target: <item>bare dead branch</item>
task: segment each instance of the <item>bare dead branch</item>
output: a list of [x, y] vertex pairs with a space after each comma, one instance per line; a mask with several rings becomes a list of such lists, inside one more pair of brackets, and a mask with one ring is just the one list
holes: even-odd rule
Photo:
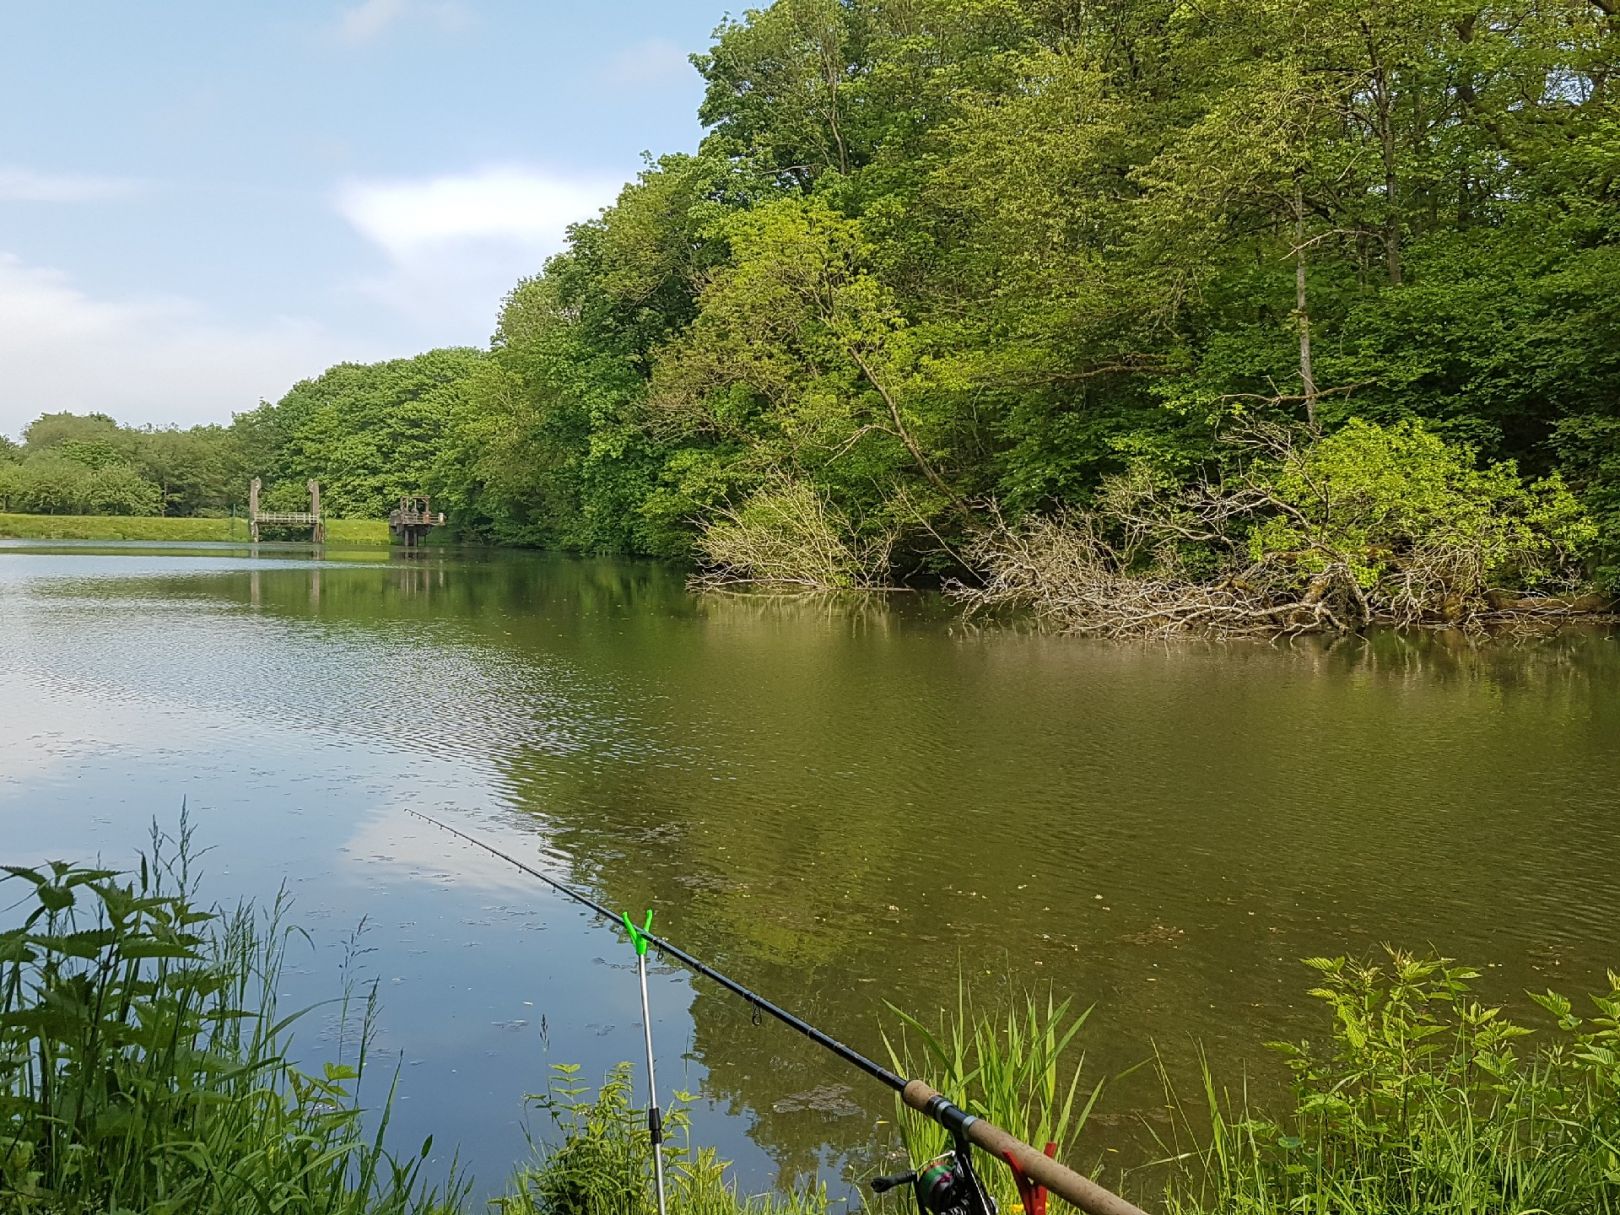
[[[993, 505], [965, 554], [971, 568], [981, 571], [981, 586], [951, 585], [948, 592], [973, 614], [1004, 607], [1020, 608], [1059, 630], [1109, 637], [1165, 638], [1190, 634], [1282, 637], [1302, 634], [1358, 632], [1373, 624], [1477, 630], [1503, 618], [1508, 607], [1488, 585], [1486, 551], [1457, 537], [1427, 539], [1398, 554], [1384, 549], [1349, 551], [1335, 547], [1327, 521], [1336, 505], [1331, 487], [1313, 480], [1300, 440], [1318, 437], [1310, 431], [1254, 421], [1228, 438], [1250, 454], [1250, 462], [1223, 478], [1176, 485], [1137, 470], [1108, 481], [1089, 510], [1034, 517], [1010, 526]], [[1285, 550], [1250, 542], [1266, 521], [1283, 521], [1303, 543]], [[1281, 496], [1261, 470], [1260, 464], [1286, 468], [1305, 492], [1306, 506]], [[1546, 598], [1527, 601], [1536, 617], [1592, 611], [1594, 605], [1578, 598], [1563, 603]]]

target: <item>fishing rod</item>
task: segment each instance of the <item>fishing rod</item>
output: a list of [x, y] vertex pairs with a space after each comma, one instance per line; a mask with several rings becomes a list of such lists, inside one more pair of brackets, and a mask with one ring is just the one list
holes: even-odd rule
[[920, 1079], [906, 1079], [668, 941], [652, 934], [650, 914], [645, 929], [638, 928], [625, 916], [486, 841], [421, 812], [406, 807], [408, 813], [508, 863], [616, 925], [629, 926], [640, 955], [648, 944], [662, 955], [711, 980], [899, 1094], [906, 1105], [944, 1128], [952, 1136], [952, 1150], [908, 1174], [873, 1181], [877, 1193], [909, 1183], [924, 1215], [996, 1215], [996, 1208], [975, 1173], [970, 1146], [976, 1146], [1011, 1167], [1028, 1215], [1043, 1215], [1046, 1190], [1089, 1215], [1148, 1215], [1141, 1208], [1052, 1158], [1050, 1143], [1045, 1154], [984, 1119], [971, 1115]]

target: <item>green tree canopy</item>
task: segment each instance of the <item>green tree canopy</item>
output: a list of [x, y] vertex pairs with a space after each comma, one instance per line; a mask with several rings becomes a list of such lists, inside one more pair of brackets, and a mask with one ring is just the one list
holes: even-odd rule
[[[1386, 458], [1434, 470], [1427, 435], [1484, 475], [1563, 485], [1598, 524], [1593, 570], [1620, 585], [1620, 20], [1612, 0], [1216, 0], [1194, 6], [1152, 0], [776, 0], [725, 22], [694, 62], [705, 79], [700, 150], [655, 158], [544, 267], [517, 267], [488, 353], [455, 348], [368, 366], [342, 363], [216, 431], [134, 432], [101, 415], [45, 414], [25, 435], [24, 464], [43, 452], [93, 470], [129, 466], [158, 488], [162, 510], [216, 510], [250, 474], [297, 487], [319, 478], [334, 512], [379, 515], [397, 494], [431, 490], [465, 534], [512, 543], [693, 558], [712, 529], [811, 513], [873, 581], [870, 554], [887, 554], [887, 576], [968, 575], [967, 546], [992, 519], [1011, 526], [1089, 507], [1131, 468], [1188, 486], [1222, 478], [1234, 455], [1217, 437], [1232, 421], [1303, 429], [1373, 473]], [[1381, 449], [1357, 429], [1334, 445], [1353, 418], [1401, 440]]]
[[236, 420], [245, 448], [271, 466], [252, 470], [269, 482], [302, 484], [312, 478], [322, 483], [323, 508], [338, 516], [385, 516], [399, 495], [420, 493], [429, 482], [466, 380], [479, 368], [484, 356], [471, 348], [445, 348], [409, 358], [368, 365], [341, 363], [315, 378], [299, 382], [281, 399]]

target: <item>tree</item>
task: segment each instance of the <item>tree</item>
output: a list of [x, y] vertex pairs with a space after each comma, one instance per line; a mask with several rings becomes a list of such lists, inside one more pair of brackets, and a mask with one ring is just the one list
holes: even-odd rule
[[[44, 509], [61, 513], [72, 501], [77, 509], [94, 513], [177, 514], [221, 513], [244, 499], [247, 479], [241, 446], [235, 433], [219, 426], [200, 426], [186, 430], [124, 427], [104, 413], [76, 414], [64, 412], [42, 415], [25, 430], [25, 445], [11, 448], [11, 456], [35, 470], [13, 481], [17, 501], [38, 500]], [[69, 463], [97, 475], [81, 484]], [[34, 484], [39, 492], [34, 498], [17, 487]]]
[[499, 539], [583, 551], [620, 551], [680, 557], [689, 556], [692, 508], [681, 503], [697, 451], [672, 452], [668, 436], [648, 421], [646, 407], [647, 379], [657, 351], [692, 319], [701, 282], [728, 254], [722, 219], [772, 188], [750, 165], [707, 153], [696, 156], [669, 156], [652, 163], [597, 220], [574, 226], [568, 252], [550, 261], [542, 274], [519, 284], [504, 303], [488, 364], [469, 382], [447, 439], [434, 482], [465, 529]]
[[23, 431], [24, 444], [31, 453], [43, 452], [67, 443], [75, 443], [88, 446], [103, 445], [112, 450], [127, 454], [130, 449], [127, 434], [112, 417], [102, 413], [76, 414], [69, 412], [43, 413]]
[[159, 486], [163, 514], [186, 515], [220, 511], [240, 505], [246, 500], [247, 482], [251, 479], [238, 438], [230, 429], [215, 425], [181, 430], [176, 428], [144, 430], [138, 433], [134, 459], [145, 477]]
[[271, 468], [263, 470], [267, 480], [301, 484], [312, 478], [322, 483], [323, 507], [335, 516], [383, 516], [401, 494], [419, 493], [430, 480], [463, 384], [485, 357], [478, 350], [449, 347], [418, 356], [369, 365], [341, 363], [313, 379], [301, 381], [273, 406], [262, 406], [247, 422], [239, 419], [234, 431], [268, 438]]
[[896, 509], [927, 517], [943, 509], [963, 507], [961, 492], [948, 479], [949, 417], [935, 412], [931, 380], [919, 363], [893, 296], [868, 268], [872, 250], [859, 221], [845, 218], [815, 198], [782, 198], [737, 215], [725, 225], [733, 262], [709, 278], [699, 299], [700, 312], [686, 332], [663, 351], [654, 374], [651, 402], [655, 415], [676, 430], [735, 450], [729, 481], [738, 489], [749, 490], [768, 482], [774, 470], [809, 474], [834, 494], [845, 518], [867, 517], [882, 532]]
[[825, 172], [847, 173], [866, 158], [867, 149], [853, 144], [849, 129], [850, 90], [859, 72], [857, 44], [862, 32], [862, 7], [839, 0], [782, 0], [721, 26], [713, 49], [692, 59], [709, 84], [698, 118], [715, 132], [715, 142], [760, 158], [770, 169], [806, 184]]
[[[1472, 449], [1449, 443], [1411, 421], [1388, 428], [1354, 420], [1326, 438], [1261, 422], [1237, 433], [1238, 460], [1219, 478], [1182, 486], [1140, 466], [1105, 483], [1094, 507], [1055, 518], [1034, 516], [1013, 527], [997, 520], [977, 536], [970, 552], [982, 568], [980, 584], [956, 592], [972, 608], [1022, 605], [1073, 631], [1113, 636], [1169, 636], [1185, 632], [1284, 634], [1355, 631], [1373, 624], [1478, 626], [1504, 603], [1494, 591], [1566, 591], [1579, 584], [1581, 557], [1595, 536], [1592, 524], [1557, 477], [1526, 484], [1511, 464], [1480, 465]], [[1560, 611], [1563, 601], [1545, 597], [1533, 610]]]
[[164, 503], [161, 488], [147, 480], [133, 467], [123, 464], [113, 464], [94, 471], [83, 490], [83, 508], [87, 513], [101, 515], [145, 516], [161, 514]]
[[1556, 472], [1600, 527], [1591, 566], [1620, 587], [1620, 136], [1616, 17], [1608, 0], [1290, 0], [774, 0], [723, 24], [696, 63], [706, 82], [699, 153], [652, 158], [600, 217], [570, 228], [566, 250], [523, 277], [504, 302], [491, 348], [332, 368], [218, 430], [134, 431], [103, 415], [46, 414], [29, 431], [23, 463], [49, 453], [62, 486], [80, 469], [132, 466], [157, 485], [166, 512], [222, 510], [252, 474], [294, 489], [316, 476], [333, 511], [380, 514], [395, 494], [430, 489], [468, 536], [581, 551], [631, 552], [727, 565], [714, 541], [763, 553], [837, 553], [845, 581], [969, 575], [968, 546], [987, 529], [1051, 526], [1097, 507], [1135, 475], [1188, 492], [1246, 474], [1249, 457], [1220, 437], [1236, 427], [1300, 427], [1368, 469], [1415, 477], [1438, 460], [1424, 441], [1373, 444], [1352, 420], [1397, 437], [1414, 421], [1436, 442], [1553, 485]]
[[91, 472], [85, 465], [47, 452], [26, 460], [18, 466], [10, 482], [8, 496], [11, 509], [24, 513], [53, 514], [69, 514], [84, 513], [88, 508]]

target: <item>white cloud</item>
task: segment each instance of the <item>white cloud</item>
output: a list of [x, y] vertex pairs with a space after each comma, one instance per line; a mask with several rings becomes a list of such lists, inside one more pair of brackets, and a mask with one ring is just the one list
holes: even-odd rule
[[0, 202], [31, 202], [74, 203], [126, 197], [141, 191], [143, 184], [134, 180], [90, 175], [45, 173], [18, 166], [0, 166]]
[[358, 4], [345, 8], [339, 16], [335, 32], [340, 41], [353, 45], [373, 42], [394, 27], [410, 20], [427, 20], [441, 30], [455, 32], [469, 25], [469, 15], [464, 5], [454, 0], [362, 0]]
[[[604, 179], [572, 178], [521, 166], [495, 166], [464, 174], [421, 179], [349, 182], [338, 191], [335, 202], [338, 212], [388, 258], [387, 274], [359, 284], [359, 289], [426, 325], [448, 327], [457, 341], [479, 341], [487, 336], [501, 298], [521, 277], [537, 272], [547, 257], [565, 247], [567, 226], [592, 217], [614, 198], [621, 183]], [[443, 327], [439, 340], [452, 340]]]
[[342, 40], [353, 43], [372, 41], [402, 17], [407, 7], [406, 0], [364, 0], [360, 4], [345, 10], [339, 19], [338, 34]]
[[0, 420], [0, 432], [15, 436], [39, 413], [50, 410], [102, 410], [131, 423], [228, 421], [232, 412], [253, 408], [261, 398], [277, 398], [294, 382], [345, 358], [381, 357], [382, 352], [358, 350], [306, 320], [277, 317], [255, 326], [230, 325], [208, 315], [193, 302], [174, 297], [100, 298], [86, 292], [61, 271], [27, 264], [11, 254], [0, 253]]
[[688, 58], [688, 51], [672, 41], [661, 39], [651, 39], [623, 48], [609, 58], [600, 75], [603, 83], [623, 88], [656, 88], [692, 79], [695, 71]]
[[337, 200], [338, 211], [359, 231], [398, 261], [409, 261], [449, 246], [473, 242], [493, 242], [548, 252], [562, 248], [567, 225], [590, 217], [611, 199], [618, 185], [565, 178], [522, 167], [493, 167], [472, 173], [415, 180], [352, 182], [340, 189]]

